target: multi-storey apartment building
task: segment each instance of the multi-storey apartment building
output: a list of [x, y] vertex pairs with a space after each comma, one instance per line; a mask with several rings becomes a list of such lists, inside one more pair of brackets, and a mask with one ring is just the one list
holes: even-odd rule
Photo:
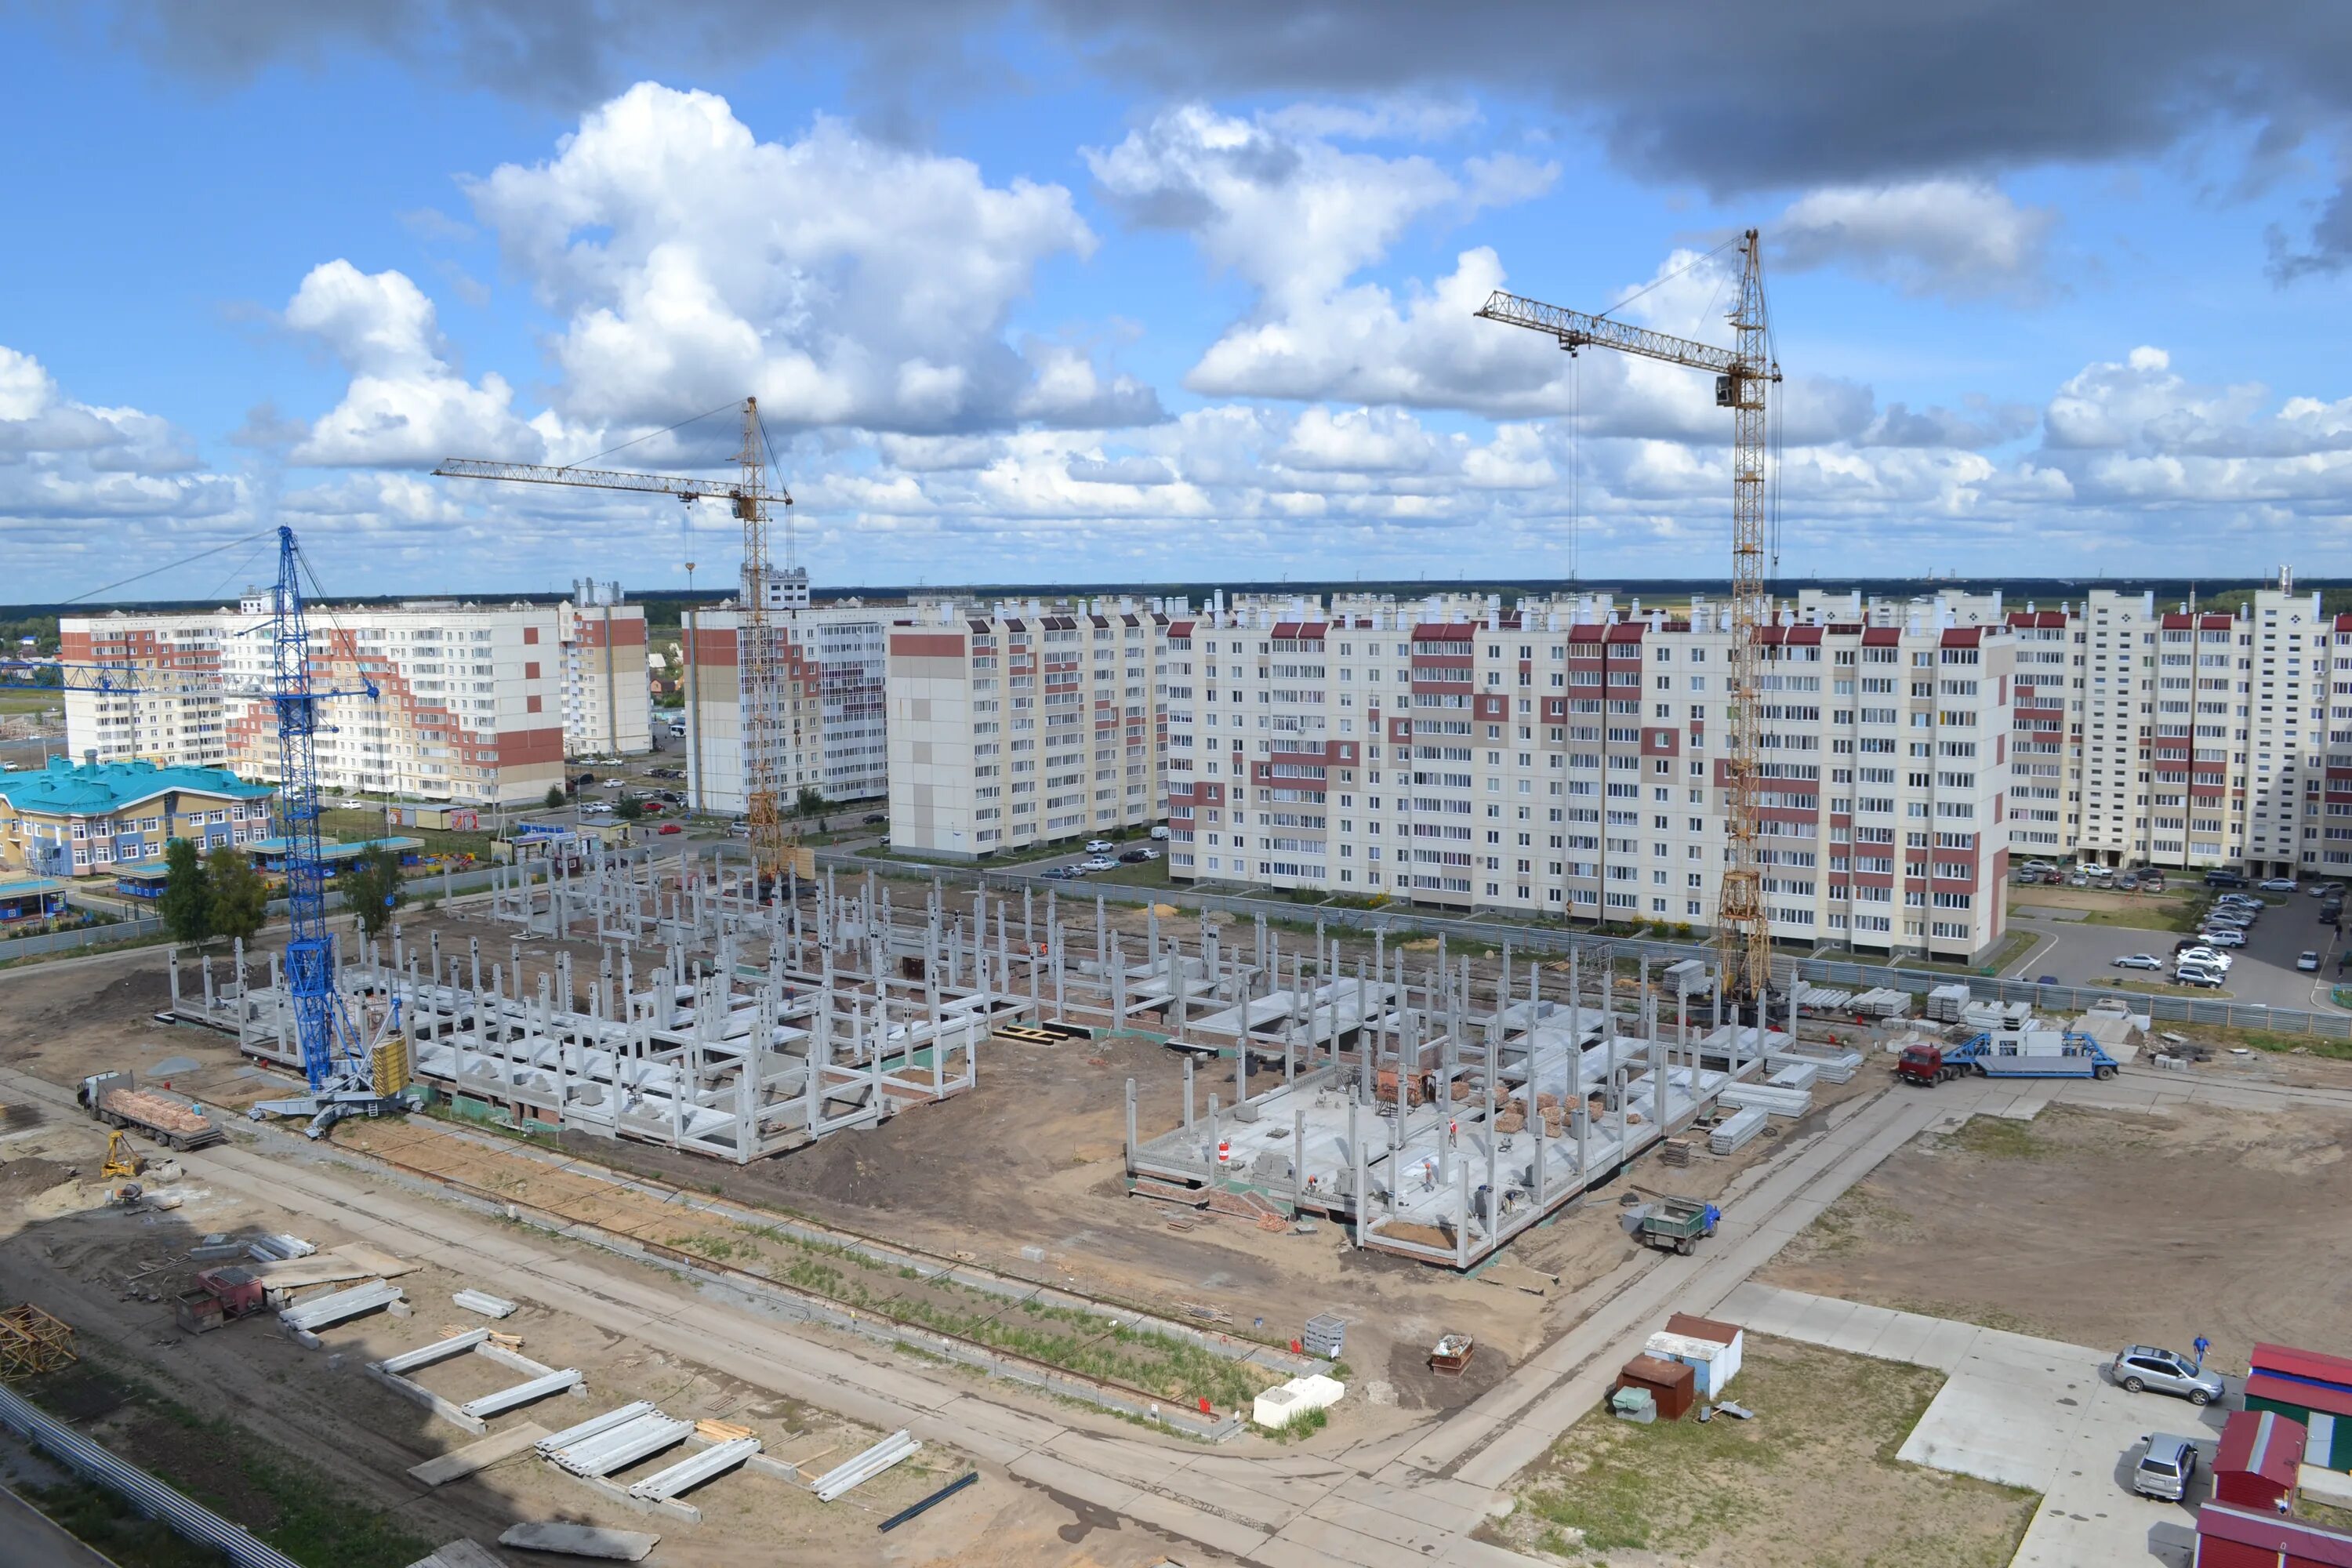
[[2159, 608], [2152, 594], [2095, 590], [2079, 607], [2011, 615], [2025, 647], [2051, 659], [2030, 714], [2053, 742], [2062, 732], [2067, 813], [2057, 847], [2105, 864], [2198, 868], [2234, 866], [2265, 877], [2352, 868], [2352, 822], [2331, 822], [2332, 813], [2352, 819], [2352, 703], [2337, 705], [2337, 692], [2352, 698], [2352, 618], [2324, 616], [2319, 595], [2294, 593], [2291, 572], [2282, 570], [2275, 587], [2261, 589], [2237, 615]]
[[969, 858], [1156, 822], [1165, 804], [1160, 763], [1165, 735], [1160, 702], [1170, 620], [1164, 606], [1123, 601], [1055, 607], [999, 605], [992, 614], [933, 605], [929, 618], [898, 623], [889, 629], [888, 718], [890, 820], [893, 847]]
[[557, 606], [557, 642], [561, 656], [564, 741], [567, 755], [644, 754], [652, 748], [646, 623], [641, 607], [625, 604], [619, 583], [577, 580], [572, 598]]
[[[805, 570], [771, 570], [763, 598], [779, 668], [776, 775], [788, 798], [813, 787], [835, 803], [872, 799], [887, 795], [886, 626], [895, 611], [854, 601], [819, 605], [812, 602]], [[743, 688], [737, 676], [741, 617], [737, 605], [688, 612], [682, 640], [689, 804], [701, 810], [740, 813], [745, 807]]]
[[[489, 605], [418, 599], [394, 605], [311, 606], [313, 678], [319, 687], [354, 693], [328, 700], [316, 748], [321, 784], [478, 805], [533, 803], [562, 780], [565, 753], [648, 747], [643, 609], [631, 605]], [[279, 769], [275, 714], [264, 696], [272, 680], [271, 589], [249, 590], [236, 609], [165, 616], [111, 614], [61, 621], [62, 658], [122, 670], [134, 690], [68, 693], [68, 745], [104, 761], [144, 759], [163, 766], [227, 766], [247, 779], [276, 780]], [[372, 683], [376, 699], [356, 694]]]
[[[1169, 629], [1167, 720], [1171, 874], [1585, 919], [1709, 926], [1725, 853], [1725, 682], [1730, 634], [1723, 607], [1697, 602], [1686, 619], [1603, 612], [1591, 602], [1530, 602], [1469, 619], [1459, 605], [1342, 601], [1332, 611], [1242, 605], [1173, 622]], [[1851, 618], [1787, 616], [1762, 634], [1762, 882], [1775, 937], [1967, 958], [2002, 932], [2012, 636], [2000, 624], [1961, 626], [1941, 605], [1856, 606]]]

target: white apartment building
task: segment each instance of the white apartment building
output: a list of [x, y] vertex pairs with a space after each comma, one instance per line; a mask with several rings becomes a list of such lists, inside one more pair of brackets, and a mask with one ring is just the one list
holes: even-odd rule
[[993, 613], [967, 613], [950, 604], [929, 605], [928, 618], [900, 622], [888, 631], [889, 813], [893, 847], [966, 858], [1159, 821], [1165, 803], [1160, 763], [1166, 733], [1160, 707], [1169, 622], [1164, 607], [1124, 601], [1055, 607], [999, 605]]
[[[1438, 905], [1706, 929], [1714, 919], [1725, 849], [1724, 689], [1730, 636], [1723, 605], [1694, 604], [1690, 619], [1611, 612], [1591, 601], [1524, 601], [1517, 610], [1343, 599], [1331, 610], [1241, 604], [1170, 625], [1166, 685], [1171, 873], [1178, 879], [1307, 888]], [[1762, 879], [1774, 937], [1967, 959], [1985, 950], [2003, 932], [2012, 636], [2000, 624], [1960, 626], [1942, 605], [1855, 605], [1850, 617], [1788, 616], [1762, 635]]]
[[[351, 692], [326, 701], [315, 748], [321, 785], [479, 805], [534, 803], [562, 780], [565, 754], [649, 745], [642, 608], [628, 605], [487, 605], [419, 599], [393, 605], [310, 605], [313, 681], [321, 689]], [[68, 693], [68, 744], [102, 761], [146, 759], [163, 765], [225, 766], [249, 779], [276, 782], [280, 769], [275, 712], [263, 697], [274, 679], [270, 589], [249, 590], [236, 608], [194, 614], [113, 614], [61, 620], [61, 654], [68, 662], [121, 668], [137, 689], [127, 693]], [[575, 742], [567, 726], [576, 721], [585, 731]], [[373, 682], [375, 700], [357, 694]]]
[[557, 606], [557, 640], [561, 657], [564, 742], [568, 756], [640, 755], [652, 749], [647, 628], [642, 608], [625, 604], [618, 581], [576, 580], [572, 598]]
[[2257, 591], [2240, 615], [2158, 609], [2153, 595], [2096, 590], [2078, 607], [2012, 616], [2071, 661], [2038, 685], [2033, 717], [2053, 735], [2063, 721], [2066, 815], [2060, 847], [2108, 865], [2147, 864], [2188, 869], [2237, 868], [2255, 875], [2343, 874], [2351, 865], [2352, 788], [2352, 617], [2326, 617], [2317, 594], [2295, 594], [2291, 571], [2281, 570], [2276, 586]]
[[[817, 788], [830, 803], [876, 799], [888, 794], [886, 696], [887, 626], [898, 610], [855, 602], [813, 605], [804, 570], [771, 571], [765, 597], [770, 631], [778, 654], [781, 689], [775, 770], [789, 808], [801, 788]], [[728, 605], [713, 610], [689, 610], [681, 629], [689, 802], [696, 809], [740, 814], [747, 805], [743, 749], [743, 695], [738, 674], [740, 609]]]

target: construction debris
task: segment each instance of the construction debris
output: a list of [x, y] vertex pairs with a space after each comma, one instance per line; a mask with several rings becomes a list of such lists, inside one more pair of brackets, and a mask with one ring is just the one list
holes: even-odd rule
[[511, 1315], [519, 1309], [517, 1303], [471, 1289], [453, 1294], [452, 1300], [454, 1303], [461, 1308], [496, 1319], [503, 1319]]
[[499, 1543], [524, 1550], [565, 1554], [593, 1559], [635, 1562], [646, 1557], [661, 1539], [657, 1535], [558, 1522], [515, 1524], [501, 1534]]
[[79, 1359], [74, 1345], [74, 1331], [69, 1324], [33, 1304], [26, 1303], [0, 1311], [0, 1381], [12, 1381], [24, 1376], [59, 1370]]
[[762, 1445], [759, 1438], [749, 1436], [710, 1445], [680, 1461], [630, 1486], [629, 1495], [641, 1500], [670, 1500], [741, 1464], [761, 1450]]
[[297, 1335], [315, 1335], [317, 1331], [404, 1301], [403, 1289], [379, 1279], [360, 1286], [284, 1309], [278, 1314], [281, 1323]]

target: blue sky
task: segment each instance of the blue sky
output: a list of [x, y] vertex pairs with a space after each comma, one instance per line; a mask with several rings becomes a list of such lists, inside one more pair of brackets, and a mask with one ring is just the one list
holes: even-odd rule
[[[20, 222], [0, 254], [0, 528], [20, 600], [55, 599], [289, 521], [334, 591], [540, 591], [591, 573], [645, 589], [717, 579], [735, 554], [728, 521], [639, 498], [470, 485], [428, 476], [442, 454], [572, 462], [756, 390], [794, 493], [802, 555], [822, 584], [1380, 575], [1720, 575], [1729, 430], [1701, 374], [1588, 352], [1572, 366], [1544, 340], [1469, 317], [1489, 284], [1596, 310], [1669, 274], [1627, 317], [1721, 343], [1726, 263], [1695, 259], [1747, 225], [1761, 226], [1784, 391], [1784, 567], [1792, 574], [1914, 573], [2352, 572], [2352, 390], [2339, 359], [2352, 247], [2345, 23], [2324, 6], [2217, 36], [2190, 6], [2120, 40], [2004, 3], [1917, 29], [1839, 0], [1797, 10], [1754, 50], [1575, 6], [1458, 5], [1442, 33], [1418, 7], [1296, 8], [1271, 37], [1241, 7], [913, 5], [870, 10], [599, 0], [568, 33], [518, 0], [458, 8], [399, 0], [296, 17], [256, 4], [0, 13], [0, 173]], [[726, 418], [632, 447], [627, 462], [688, 470], [732, 450]], [[142, 597], [221, 593], [249, 553], [242, 545], [139, 585]]]

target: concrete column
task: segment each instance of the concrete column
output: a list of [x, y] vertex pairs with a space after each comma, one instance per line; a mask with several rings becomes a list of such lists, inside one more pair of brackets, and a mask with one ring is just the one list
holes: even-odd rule
[[[1136, 1079], [1130, 1076], [1126, 1081], [1125, 1104], [1126, 1164], [1129, 1174], [1136, 1173], [1139, 1150], [1138, 1127], [1138, 1091]], [[1189, 1100], [1187, 1123], [1189, 1127]]]
[[1182, 1053], [1184, 1098], [1183, 1102], [1183, 1125], [1188, 1131], [1193, 1128], [1195, 1121], [1195, 1062], [1192, 1054], [1188, 1051]]
[[1360, 1249], [1363, 1245], [1370, 1197], [1369, 1192], [1369, 1165], [1360, 1131], [1360, 1114], [1363, 1102], [1351, 1093], [1349, 1103], [1348, 1141], [1353, 1175], [1350, 1194], [1352, 1244]]

